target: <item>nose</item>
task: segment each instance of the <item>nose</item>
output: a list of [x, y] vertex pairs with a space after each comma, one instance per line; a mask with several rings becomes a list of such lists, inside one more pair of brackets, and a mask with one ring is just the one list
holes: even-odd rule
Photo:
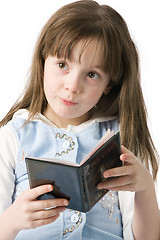
[[80, 92], [81, 90], [81, 78], [79, 74], [78, 73], [76, 74], [68, 74], [67, 78], [65, 80], [64, 86], [65, 90], [72, 92], [70, 93], [74, 93], [76, 94]]

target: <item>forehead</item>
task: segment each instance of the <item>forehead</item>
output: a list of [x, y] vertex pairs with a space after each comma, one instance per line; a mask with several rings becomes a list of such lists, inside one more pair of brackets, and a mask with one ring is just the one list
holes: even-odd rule
[[82, 39], [73, 47], [70, 56], [70, 58], [80, 62], [83, 61], [84, 58], [86, 62], [87, 60], [88, 65], [93, 66], [100, 67], [98, 68], [103, 68], [103, 63], [104, 57], [103, 52], [103, 44], [101, 40], [96, 39], [92, 39], [86, 40]]

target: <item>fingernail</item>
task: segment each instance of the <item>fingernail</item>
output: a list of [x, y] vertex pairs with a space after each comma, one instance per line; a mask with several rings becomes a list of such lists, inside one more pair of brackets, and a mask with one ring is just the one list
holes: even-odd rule
[[104, 175], [105, 178], [108, 178], [109, 177], [109, 173], [107, 172], [105, 172]]
[[102, 187], [99, 183], [97, 186], [98, 189], [102, 189]]
[[53, 190], [53, 186], [52, 185], [48, 185], [47, 188], [50, 192], [51, 191]]
[[66, 199], [64, 202], [65, 207], [66, 205], [67, 207], [69, 203]]
[[127, 160], [127, 156], [124, 154], [122, 154], [120, 159], [123, 161]]

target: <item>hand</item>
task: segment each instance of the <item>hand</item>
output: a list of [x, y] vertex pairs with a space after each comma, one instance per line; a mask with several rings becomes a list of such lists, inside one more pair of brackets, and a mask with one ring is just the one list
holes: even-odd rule
[[[143, 165], [136, 157], [135, 155], [126, 148], [122, 146], [122, 154], [120, 155], [120, 159], [123, 163], [123, 165], [124, 166], [111, 169], [108, 170], [103, 173], [104, 178], [107, 178], [102, 182], [100, 183], [96, 186], [100, 189], [104, 188], [109, 190], [118, 191], [129, 191], [136, 192], [145, 191], [150, 188], [149, 187], [153, 185], [153, 182], [151, 174], [149, 172]], [[114, 177], [116, 178], [111, 178]]]
[[68, 204], [68, 200], [64, 199], [55, 199], [41, 200], [37, 200], [38, 196], [51, 191], [53, 190], [53, 186], [51, 185], [42, 185], [44, 186], [37, 187], [23, 192], [8, 209], [4, 212], [3, 217], [6, 222], [7, 225], [13, 229], [13, 232], [18, 232], [23, 229], [31, 229], [45, 225], [55, 221], [59, 216], [61, 211], [62, 212], [63, 212]]

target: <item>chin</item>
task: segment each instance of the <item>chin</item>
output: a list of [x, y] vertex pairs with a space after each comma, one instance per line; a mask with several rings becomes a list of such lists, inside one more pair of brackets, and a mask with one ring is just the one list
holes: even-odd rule
[[59, 107], [55, 107], [57, 108], [52, 108], [53, 113], [52, 117], [54, 117], [54, 115], [57, 115], [58, 118], [60, 118], [68, 120], [81, 119], [81, 118], [83, 119], [88, 118], [88, 111], [87, 114], [84, 110], [81, 114], [78, 110], [78, 112], [75, 111], [75, 109], [63, 109]]
[[58, 110], [60, 111], [55, 111], [55, 113], [58, 117], [66, 119], [72, 119], [77, 117], [76, 114], [73, 114], [67, 111], [62, 111]]

